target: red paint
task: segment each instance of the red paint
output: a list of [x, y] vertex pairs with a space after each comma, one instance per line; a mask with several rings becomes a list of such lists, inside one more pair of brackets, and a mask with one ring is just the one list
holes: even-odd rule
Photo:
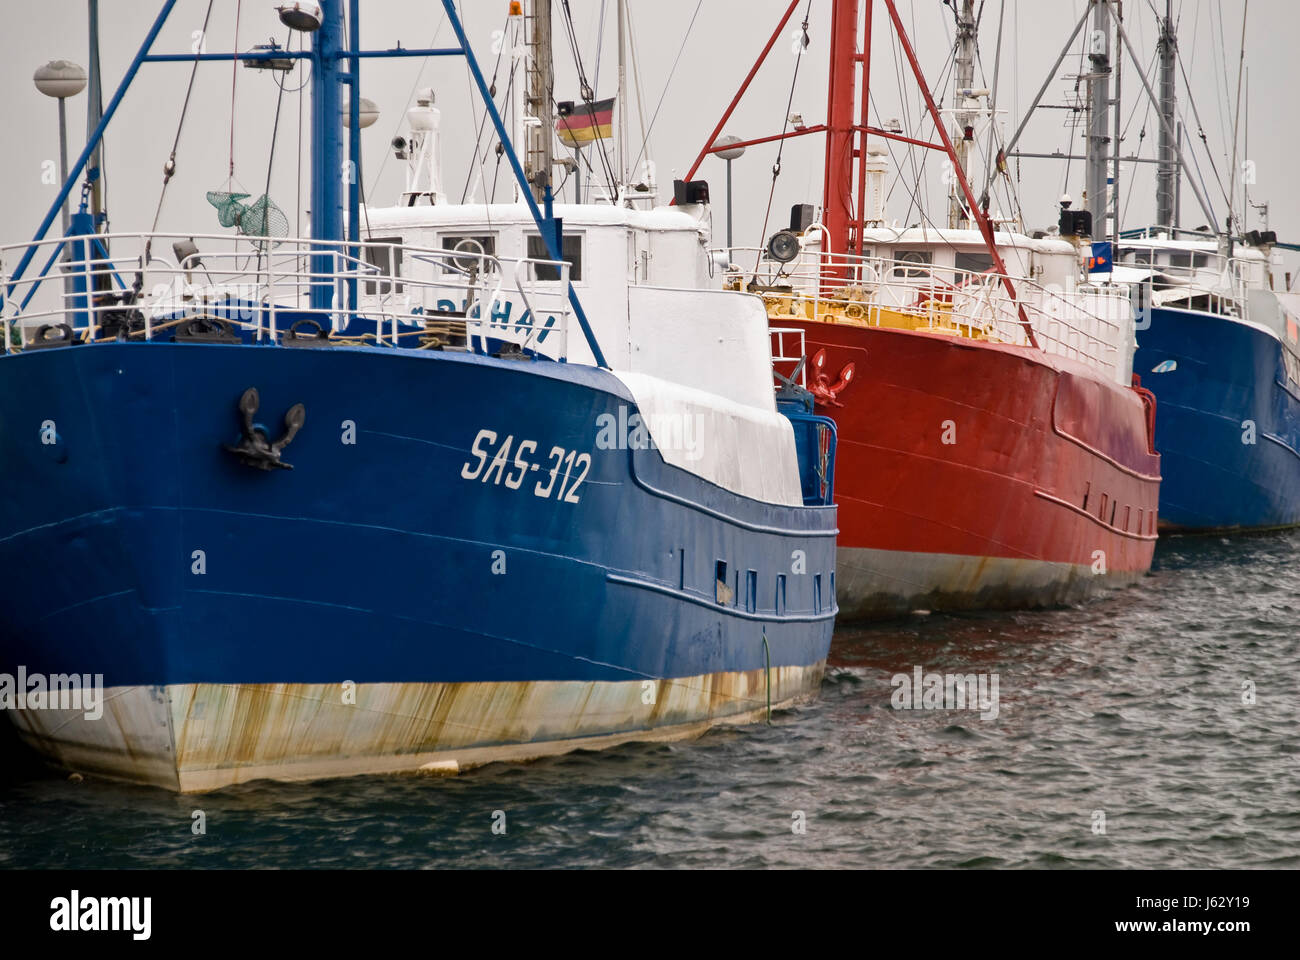
[[[857, 47], [859, 8], [858, 0], [834, 0], [832, 11], [831, 44], [828, 86], [827, 127], [824, 174], [824, 210], [822, 220], [829, 234], [829, 253], [844, 254], [851, 251], [853, 169], [856, 66], [859, 62]], [[843, 275], [843, 268], [832, 268], [829, 272], [835, 275]]]
[[[841, 547], [1046, 561], [1091, 567], [1100, 549], [1110, 571], [1145, 572], [1152, 560], [1159, 481], [1159, 456], [1150, 451], [1147, 411], [1138, 393], [1103, 379], [1085, 365], [1020, 346], [972, 341], [936, 334], [782, 319], [781, 326], [802, 328], [809, 355], [825, 352], [824, 366], [833, 370], [854, 363], [858, 374], [838, 396], [840, 406], [819, 405], [818, 412], [835, 418], [838, 429], [836, 481]], [[950, 420], [953, 443], [942, 442]], [[1127, 506], [1130, 526], [1122, 529]]]

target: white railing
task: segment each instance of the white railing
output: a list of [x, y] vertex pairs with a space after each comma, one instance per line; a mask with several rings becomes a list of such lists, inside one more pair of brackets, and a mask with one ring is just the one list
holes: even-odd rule
[[[7, 353], [30, 344], [36, 331], [66, 325], [77, 342], [92, 343], [119, 338], [148, 340], [193, 321], [208, 321], [250, 340], [280, 341], [289, 325], [309, 320], [333, 340], [390, 347], [424, 347], [428, 321], [451, 320], [465, 323], [467, 345], [487, 347], [488, 336], [566, 360], [570, 314], [570, 267], [567, 262], [510, 258], [373, 241], [321, 241], [305, 238], [263, 239], [221, 234], [197, 235], [134, 233], [70, 239], [59, 253], [60, 238], [0, 247], [0, 307]], [[13, 270], [30, 249], [34, 254], [23, 277], [13, 280]]]
[[[805, 333], [801, 328], [791, 328], [769, 327], [769, 334], [775, 338], [776, 344], [772, 352], [772, 364], [775, 372], [777, 364], [788, 363], [796, 365], [784, 374], [790, 380], [797, 369], [799, 386], [806, 389], [807, 384]], [[793, 354], [788, 353], [787, 338], [797, 342]]]
[[[1125, 247], [1121, 244], [1115, 266], [1149, 272], [1154, 276], [1148, 284], [1152, 287], [1154, 304], [1161, 305], [1178, 300], [1205, 297], [1207, 311], [1222, 315], [1244, 317], [1247, 311], [1248, 289], [1252, 285], [1250, 274], [1260, 269], [1260, 262], [1225, 256], [1217, 252], [1151, 247]], [[1205, 264], [1161, 264], [1157, 258], [1171, 254], [1183, 254], [1206, 258]]]
[[1001, 276], [991, 271], [977, 272], [931, 263], [849, 255], [804, 253], [787, 265], [763, 258], [755, 248], [732, 248], [729, 260], [743, 264], [758, 263], [758, 269], [737, 268], [726, 275], [732, 287], [751, 290], [778, 302], [772, 317], [774, 323], [786, 316], [825, 322], [850, 322], [879, 325], [882, 309], [906, 315], [912, 328], [939, 331], [1021, 345], [1029, 344], [1026, 319], [1041, 350], [1091, 364], [1127, 384], [1127, 365], [1132, 352], [1133, 294], [1129, 285], [1083, 285], [1071, 292], [1046, 288], [1026, 278], [1010, 277], [1014, 299]]

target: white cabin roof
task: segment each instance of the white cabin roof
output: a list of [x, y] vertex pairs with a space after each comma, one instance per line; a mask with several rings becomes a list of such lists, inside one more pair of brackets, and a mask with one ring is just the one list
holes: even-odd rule
[[[365, 208], [362, 220], [382, 224], [386, 227], [416, 226], [449, 227], [519, 227], [534, 228], [535, 224], [528, 207], [521, 203], [504, 204], [453, 204], [373, 207]], [[691, 214], [693, 207], [662, 207], [646, 210], [599, 204], [556, 204], [553, 208], [554, 216], [564, 221], [566, 228], [585, 226], [622, 226], [650, 232], [697, 232], [702, 228], [699, 217]]]
[[[912, 227], [903, 229], [891, 228], [876, 228], [863, 231], [863, 240], [868, 243], [880, 245], [923, 245], [932, 246], [977, 247], [983, 249], [985, 245], [984, 237], [978, 230]], [[1058, 237], [1032, 238], [1023, 234], [1005, 231], [995, 231], [994, 238], [998, 246], [1028, 250], [1044, 254], [1076, 254], [1076, 249], [1072, 244]]]

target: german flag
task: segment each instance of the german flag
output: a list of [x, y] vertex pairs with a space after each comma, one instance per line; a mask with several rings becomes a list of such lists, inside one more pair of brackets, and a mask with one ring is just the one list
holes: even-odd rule
[[595, 140], [612, 137], [612, 118], [614, 98], [609, 98], [589, 104], [567, 101], [558, 103], [555, 128], [561, 142], [572, 148], [579, 148]]

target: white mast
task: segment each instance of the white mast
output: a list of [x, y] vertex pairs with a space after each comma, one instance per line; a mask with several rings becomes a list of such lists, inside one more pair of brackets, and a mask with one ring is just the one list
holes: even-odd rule
[[542, 201], [551, 178], [553, 163], [553, 122], [551, 118], [551, 93], [553, 81], [551, 13], [551, 0], [534, 0], [529, 45], [528, 87], [524, 165], [525, 174], [531, 185], [535, 200]]
[[[955, 62], [954, 127], [952, 138], [957, 165], [963, 175], [968, 176], [971, 145], [978, 104], [977, 93], [974, 89], [974, 63], [976, 47], [976, 30], [973, 0], [963, 0], [957, 23], [957, 49]], [[953, 229], [970, 227], [970, 223], [958, 177], [954, 175], [951, 181], [948, 226]]]

